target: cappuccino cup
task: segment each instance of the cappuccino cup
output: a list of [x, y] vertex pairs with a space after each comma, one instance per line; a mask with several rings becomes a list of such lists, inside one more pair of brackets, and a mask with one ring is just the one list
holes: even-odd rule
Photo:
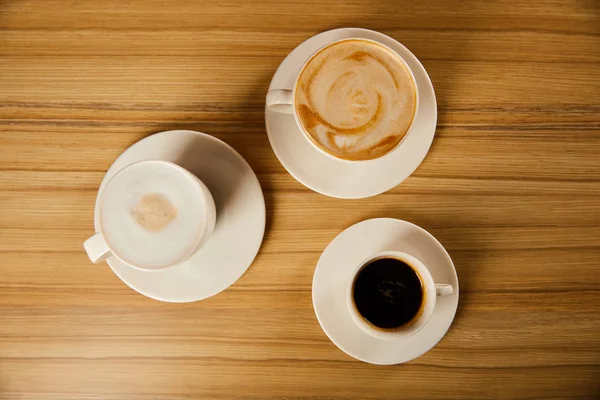
[[216, 207], [212, 196], [205, 184], [192, 173], [177, 165], [166, 161], [150, 160], [135, 163], [125, 167], [110, 179], [99, 195], [98, 205], [99, 209], [98, 232], [83, 243], [91, 262], [97, 263], [110, 257], [114, 257], [131, 267], [143, 270], [162, 270], [183, 262], [200, 250], [209, 239], [214, 229], [216, 218]]
[[292, 114], [299, 129], [312, 146], [325, 155], [338, 161], [349, 162], [367, 161], [382, 157], [394, 151], [408, 136], [418, 109], [418, 88], [412, 71], [400, 55], [388, 47], [376, 41], [359, 38], [351, 38], [337, 41], [324, 46], [311, 55], [300, 68], [292, 90], [286, 89], [274, 89], [267, 93], [267, 108], [276, 112]]
[[418, 259], [408, 254], [395, 251], [386, 251], [374, 255], [366, 259], [356, 267], [347, 287], [347, 303], [352, 319], [359, 328], [369, 335], [382, 340], [399, 340], [413, 335], [423, 328], [429, 321], [435, 309], [437, 297], [453, 294], [454, 289], [450, 284], [436, 283], [426, 266]]

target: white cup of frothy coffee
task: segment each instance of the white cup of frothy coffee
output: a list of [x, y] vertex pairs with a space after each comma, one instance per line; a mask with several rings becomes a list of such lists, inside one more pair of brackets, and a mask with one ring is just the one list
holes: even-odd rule
[[373, 160], [389, 154], [399, 146], [409, 134], [414, 119], [418, 110], [418, 88], [412, 72], [400, 55], [388, 47], [376, 41], [359, 38], [350, 38], [331, 43], [323, 47], [310, 56], [299, 70], [293, 89], [274, 89], [267, 93], [267, 107], [272, 111], [294, 115], [297, 126], [311, 145], [323, 154], [338, 161], [352, 162]]
[[194, 175], [180, 166], [166, 161], [151, 160], [134, 163], [120, 170], [107, 184], [99, 195], [99, 232], [84, 242], [84, 247], [92, 262], [97, 263], [109, 257], [114, 257], [131, 267], [146, 270], [161, 270], [178, 264], [186, 260], [198, 251], [209, 239], [215, 226], [216, 210], [213, 198], [206, 185]]

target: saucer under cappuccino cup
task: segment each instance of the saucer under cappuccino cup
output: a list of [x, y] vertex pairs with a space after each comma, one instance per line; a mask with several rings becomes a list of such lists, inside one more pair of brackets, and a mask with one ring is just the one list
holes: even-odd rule
[[216, 210], [213, 198], [209, 190], [203, 182], [190, 172], [175, 164], [166, 161], [151, 160], [133, 163], [119, 171], [102, 190], [99, 197], [99, 217], [98, 232], [84, 243], [84, 247], [91, 261], [97, 263], [109, 257], [115, 257], [127, 265], [141, 270], [161, 270], [182, 263], [197, 252], [209, 239], [215, 226]]
[[437, 296], [451, 295], [455, 290], [450, 284], [436, 283], [425, 265], [415, 257], [405, 253], [394, 251], [386, 251], [371, 256], [357, 266], [347, 288], [347, 298], [348, 308], [355, 324], [366, 333], [373, 337], [384, 340], [396, 340], [408, 337], [416, 333], [424, 327], [430, 319], [436, 306]]
[[349, 38], [330, 43], [313, 53], [299, 69], [293, 89], [275, 89], [267, 92], [267, 106], [271, 111], [293, 114], [298, 128], [313, 147], [327, 156], [339, 161], [350, 162], [373, 160], [392, 153], [408, 136], [418, 110], [418, 88], [412, 72], [400, 55], [388, 47], [376, 41], [359, 38]]

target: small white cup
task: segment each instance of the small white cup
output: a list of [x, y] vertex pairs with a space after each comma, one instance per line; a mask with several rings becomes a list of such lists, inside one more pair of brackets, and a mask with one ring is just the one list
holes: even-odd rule
[[[99, 196], [100, 213], [104, 212], [102, 208], [108, 192], [113, 196], [122, 197], [124, 202], [130, 194], [127, 189], [110, 190], [112, 185], [119, 179], [127, 178], [126, 174], [132, 174], [135, 169], [139, 176], [139, 170], [158, 171], [162, 169], [169, 169], [169, 174], [174, 175], [180, 184], [189, 185], [187, 192], [192, 196], [187, 203], [199, 208], [194, 210], [195, 215], [201, 214], [200, 225], [196, 230], [197, 234], [192, 245], [176, 260], [166, 265], [151, 265], [125, 257], [105, 238], [112, 227], [100, 223], [98, 232], [84, 242], [84, 248], [88, 256], [93, 263], [98, 263], [110, 257], [115, 257], [128, 266], [138, 269], [151, 271], [156, 270], [162, 270], [173, 266], [185, 261], [198, 251], [208, 240], [212, 234], [216, 220], [216, 209], [213, 197], [204, 183], [193, 174], [185, 169], [173, 163], [160, 160], [150, 160], [135, 163], [125, 167], [111, 178]], [[131, 234], [137, 234], [132, 230]]]
[[[352, 318], [358, 327], [366, 333], [373, 337], [383, 340], [396, 340], [403, 339], [415, 334], [427, 324], [431, 317], [435, 308], [437, 296], [453, 295], [454, 290], [452, 286], [448, 284], [436, 284], [426, 266], [418, 259], [406, 253], [395, 251], [385, 251], [372, 256], [360, 263], [353, 273], [347, 288], [347, 304]], [[394, 329], [383, 329], [372, 325], [359, 313], [354, 302], [354, 284], [359, 273], [365, 266], [376, 260], [382, 258], [394, 258], [403, 261], [413, 268], [419, 277], [422, 285], [423, 297], [421, 309], [418, 315], [411, 321], [407, 324]]]
[[306, 140], [319, 152], [334, 160], [347, 163], [367, 162], [373, 160], [350, 160], [337, 157], [329, 153], [317, 145], [310, 137], [309, 133], [303, 128], [296, 110], [295, 102], [296, 96], [296, 92], [301, 74], [304, 69], [312, 58], [323, 49], [342, 41], [351, 40], [359, 40], [373, 43], [384, 47], [397, 56], [400, 61], [404, 64], [412, 79], [415, 89], [415, 108], [413, 120], [402, 140], [391, 150], [376, 159], [384, 157], [390, 154], [404, 142], [410, 133], [418, 112], [419, 104], [419, 92], [417, 82], [411, 69], [404, 59], [395, 51], [382, 43], [370, 39], [358, 38], [345, 38], [327, 44], [318, 49], [308, 57], [300, 68], [296, 77], [295, 77], [293, 89], [273, 89], [267, 92], [266, 103], [267, 108], [273, 111], [286, 114], [293, 114], [295, 119], [296, 124]]

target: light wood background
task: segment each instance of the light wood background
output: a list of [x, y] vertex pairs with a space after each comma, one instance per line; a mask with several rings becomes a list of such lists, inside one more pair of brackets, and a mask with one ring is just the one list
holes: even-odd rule
[[[221, 1], [35, 1], [3, 0], [0, 9], [0, 399], [391, 399], [596, 399], [600, 397], [600, 4], [597, 0], [515, 1], [426, 0], [422, 1], [309, 0]], [[259, 177], [267, 200], [268, 224], [263, 246], [252, 268], [229, 290], [205, 301], [177, 306], [150, 300], [127, 288], [106, 265], [90, 265], [81, 244], [93, 231], [93, 207], [97, 189], [108, 166], [127, 146], [152, 133], [181, 127], [210, 133], [232, 145], [247, 159]], [[285, 55], [300, 42], [322, 30], [355, 25], [378, 30], [401, 41], [419, 57], [430, 74], [438, 96], [439, 120], [435, 141], [425, 161], [412, 177], [386, 194], [364, 200], [337, 200], [314, 193], [295, 181], [280, 165], [269, 146], [264, 125], [264, 99], [270, 78]], [[362, 219], [385, 216], [406, 219], [429, 229], [447, 248], [457, 265], [462, 294], [457, 316], [447, 336], [430, 352], [406, 365], [380, 367], [357, 362], [337, 349], [320, 329], [311, 305], [311, 278], [320, 252], [341, 230]]]

